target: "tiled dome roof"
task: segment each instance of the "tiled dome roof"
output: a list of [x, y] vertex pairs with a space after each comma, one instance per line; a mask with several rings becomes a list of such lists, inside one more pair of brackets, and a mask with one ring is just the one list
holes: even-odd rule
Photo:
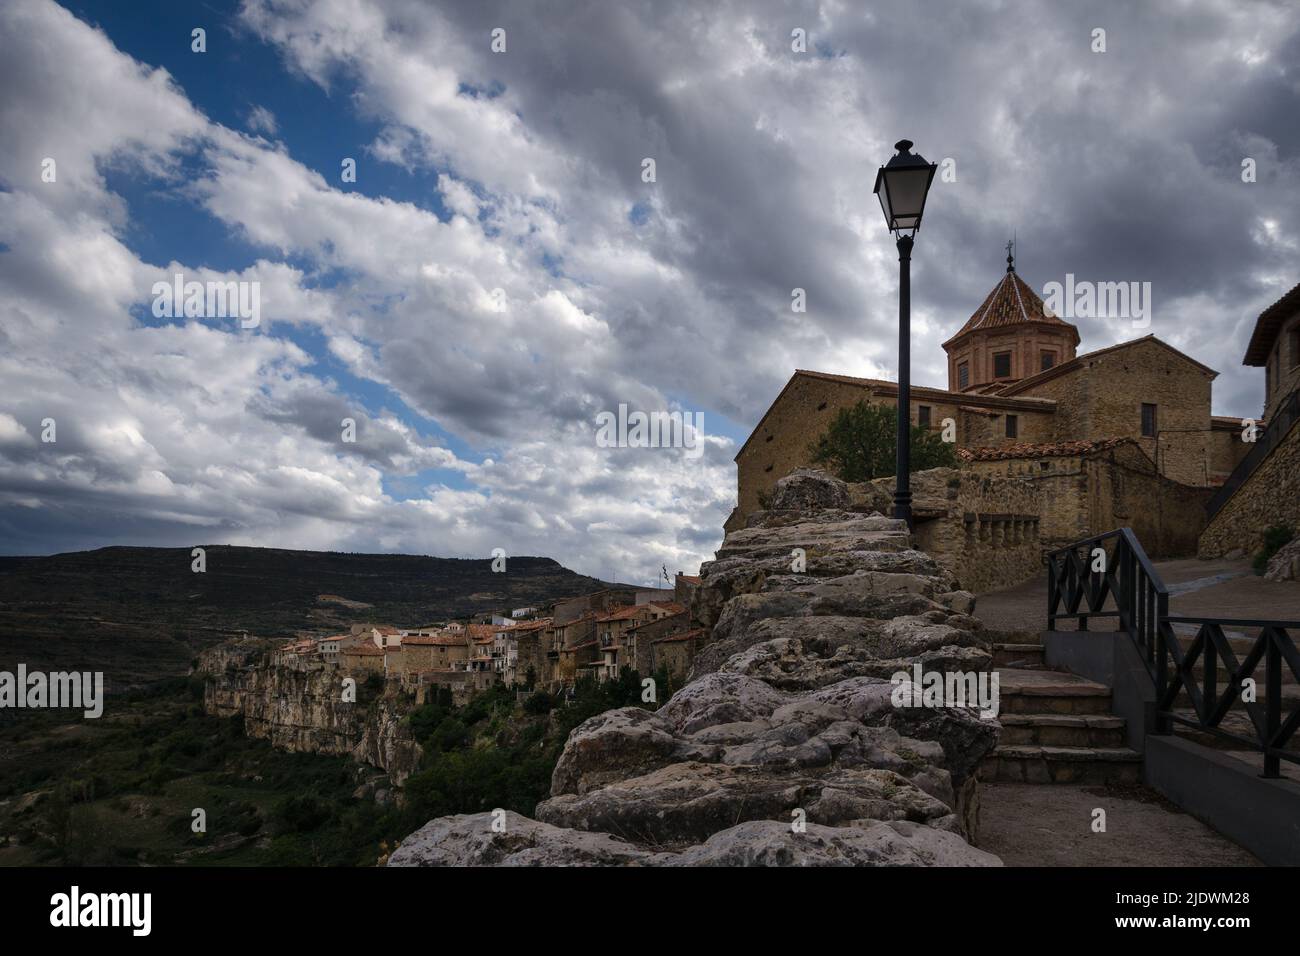
[[1074, 332], [1076, 344], [1078, 340], [1077, 330], [1072, 324], [1046, 312], [1043, 301], [1033, 289], [1019, 277], [1013, 269], [1009, 269], [966, 323], [948, 342], [953, 342], [974, 331], [1028, 323], [1040, 323], [1059, 326]]

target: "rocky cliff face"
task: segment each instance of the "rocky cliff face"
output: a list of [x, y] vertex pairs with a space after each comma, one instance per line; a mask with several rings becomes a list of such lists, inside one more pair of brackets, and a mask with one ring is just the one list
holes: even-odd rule
[[998, 865], [1001, 861], [967, 843], [977, 821], [976, 767], [996, 741], [998, 724], [962, 707], [894, 707], [892, 674], [920, 662], [927, 670], [987, 671], [991, 658], [969, 593], [954, 590], [951, 576], [915, 549], [902, 522], [851, 510], [845, 485], [819, 472], [797, 472], [777, 484], [769, 510], [727, 537], [714, 562], [704, 565], [693, 611], [712, 629], [712, 643], [697, 656], [689, 684], [656, 712], [624, 707], [592, 718], [572, 732], [553, 775], [551, 797], [537, 806], [536, 821], [505, 813], [438, 818], [404, 840], [388, 865]]
[[342, 701], [342, 675], [336, 667], [306, 671], [268, 665], [266, 641], [238, 641], [213, 647], [202, 654], [197, 670], [205, 676], [205, 711], [216, 716], [243, 716], [246, 735], [267, 740], [274, 746], [288, 751], [344, 755], [386, 771], [398, 786], [417, 768], [422, 751], [401, 719], [406, 711], [401, 701], [387, 696], [368, 701], [362, 691], [356, 704]]

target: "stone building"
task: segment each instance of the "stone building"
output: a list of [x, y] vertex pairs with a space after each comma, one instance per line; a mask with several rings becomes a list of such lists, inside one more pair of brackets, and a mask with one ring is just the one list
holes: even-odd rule
[[1264, 368], [1264, 426], [1256, 435], [1249, 452], [1210, 501], [1210, 520], [1200, 538], [1199, 555], [1206, 558], [1235, 553], [1251, 554], [1260, 550], [1266, 530], [1282, 525], [1300, 533], [1300, 285], [1296, 286], [1258, 316], [1242, 364]]
[[632, 605], [636, 603], [637, 589], [632, 587], [615, 587], [555, 602], [552, 614], [555, 625], [565, 624], [591, 612], [606, 613], [612, 608], [624, 605]]
[[644, 676], [650, 675], [654, 670], [653, 642], [659, 638], [682, 633], [691, 629], [690, 615], [686, 610], [627, 628], [625, 632], [625, 649], [624, 654], [627, 664]]
[[[948, 420], [958, 448], [973, 453], [964, 462], [990, 460], [987, 450], [1018, 449], [1018, 459], [1027, 470], [1060, 468], [1058, 448], [1069, 443], [1127, 441], [1146, 457], [1154, 474], [1187, 489], [1210, 489], [1223, 480], [1245, 456], [1250, 446], [1241, 440], [1241, 421], [1211, 415], [1211, 384], [1217, 372], [1152, 335], [1078, 355], [1077, 327], [1045, 311], [1041, 298], [1015, 272], [1014, 261], [974, 314], [943, 346], [948, 355], [948, 388], [911, 387], [911, 421], [940, 432]], [[893, 406], [897, 400], [897, 383], [798, 369], [737, 453], [738, 504], [725, 526], [728, 533], [744, 526], [746, 516], [760, 509], [775, 482], [798, 468], [812, 465], [810, 446], [840, 411], [862, 401]], [[1188, 541], [1198, 533], [1205, 520], [1192, 518], [1194, 525], [1181, 536]], [[1110, 526], [1089, 523], [1087, 531], [1110, 530]], [[1178, 536], [1164, 528], [1159, 536], [1171, 542]], [[1108, 520], [1098, 512], [1088, 520]]]
[[1265, 368], [1265, 398], [1263, 418], [1270, 421], [1291, 394], [1300, 389], [1300, 285], [1298, 285], [1258, 316], [1243, 362], [1244, 365]]
[[[663, 601], [659, 603], [647, 603], [617, 608], [612, 613], [596, 617], [596, 630], [600, 655], [599, 666], [594, 675], [601, 680], [615, 678], [623, 666], [634, 667], [635, 647], [629, 647], [628, 634], [639, 625], [685, 613], [686, 607], [670, 601]], [[672, 592], [664, 589], [664, 593], [671, 596]]]
[[648, 673], [653, 673], [663, 667], [674, 678], [684, 677], [689, 671], [698, 646], [705, 640], [706, 631], [702, 627], [689, 630], [677, 632], [656, 639], [651, 642], [651, 658]]
[[406, 636], [402, 638], [401, 672], [404, 678], [433, 670], [451, 670], [469, 657], [469, 647], [466, 636], [462, 633], [458, 635], [451, 634]]
[[349, 672], [363, 674], [385, 674], [385, 650], [370, 642], [343, 648], [340, 655], [342, 670]]
[[1080, 338], [1076, 327], [1048, 313], [1036, 293], [1015, 273], [1011, 260], [1006, 273], [963, 327], [943, 345], [948, 357], [948, 375], [951, 389], [961, 392], [995, 391], [996, 387], [1024, 379], [1074, 359]]

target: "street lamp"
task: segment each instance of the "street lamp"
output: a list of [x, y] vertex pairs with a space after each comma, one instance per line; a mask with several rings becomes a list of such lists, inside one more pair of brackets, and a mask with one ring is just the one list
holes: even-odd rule
[[928, 191], [937, 167], [910, 151], [914, 143], [904, 139], [895, 144], [898, 153], [879, 169], [874, 191], [878, 197], [889, 229], [896, 236], [900, 267], [899, 312], [899, 379], [897, 405], [896, 482], [893, 517], [905, 520], [910, 530], [913, 526], [910, 485], [910, 261], [913, 238], [920, 225]]

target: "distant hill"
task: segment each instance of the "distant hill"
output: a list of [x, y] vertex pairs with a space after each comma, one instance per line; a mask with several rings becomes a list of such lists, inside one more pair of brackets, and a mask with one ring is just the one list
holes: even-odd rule
[[104, 670], [111, 690], [118, 691], [164, 677], [183, 675], [199, 650], [243, 630], [257, 636], [289, 636], [300, 631], [327, 633], [361, 621], [413, 627], [456, 617], [543, 603], [608, 587], [602, 581], [572, 572], [548, 557], [509, 557], [505, 573], [493, 573], [490, 560], [453, 559], [422, 556], [301, 551], [212, 545], [206, 547], [207, 572], [193, 573], [189, 549], [117, 547], [43, 557], [0, 557], [0, 669], [12, 670], [20, 661], [35, 669]]

